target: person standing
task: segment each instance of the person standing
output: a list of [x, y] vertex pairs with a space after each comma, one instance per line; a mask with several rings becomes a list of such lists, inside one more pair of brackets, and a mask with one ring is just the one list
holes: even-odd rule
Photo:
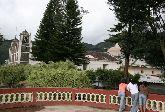
[[139, 95], [139, 101], [140, 111], [142, 112], [146, 112], [146, 103], [149, 92], [148, 85], [146, 81], [142, 82], [142, 83], [139, 87], [139, 92], [140, 90]]
[[122, 79], [120, 84], [119, 85], [118, 96], [120, 97], [120, 101], [119, 112], [123, 112], [125, 108], [125, 96], [126, 86], [127, 88], [126, 80], [124, 79]]
[[132, 79], [128, 85], [127, 86], [127, 90], [130, 91], [132, 100], [132, 104], [131, 111], [129, 112], [137, 112], [138, 110], [138, 96], [139, 98], [138, 92], [139, 94], [137, 82], [136, 83], [135, 79]]

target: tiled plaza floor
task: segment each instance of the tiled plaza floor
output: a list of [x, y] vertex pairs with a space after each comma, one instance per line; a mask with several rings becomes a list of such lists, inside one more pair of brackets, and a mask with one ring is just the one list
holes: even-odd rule
[[82, 106], [46, 106], [44, 107], [39, 107], [23, 108], [8, 109], [6, 110], [0, 110], [0, 112], [116, 112], [118, 111], [111, 110], [99, 109], [90, 107]]
[[48, 107], [44, 107], [46, 108], [44, 109], [36, 112], [118, 112], [116, 111], [99, 109], [90, 107], [82, 106], [56, 106], [52, 107], [50, 106], [46, 106]]

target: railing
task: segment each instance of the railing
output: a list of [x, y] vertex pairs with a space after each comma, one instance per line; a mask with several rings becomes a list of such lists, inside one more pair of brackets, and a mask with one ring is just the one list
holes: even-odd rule
[[[71, 88], [21, 88], [19, 89], [0, 89], [0, 109], [3, 109], [17, 107], [31, 106], [31, 105], [35, 106], [40, 105], [40, 106], [65, 105], [73, 105], [90, 106], [100, 108], [113, 109], [117, 110], [119, 106], [119, 99], [116, 90], [103, 90], [99, 89], [99, 90], [95, 89], [91, 89]], [[150, 94], [146, 104], [147, 108], [150, 112], [154, 112], [156, 111], [161, 112], [165, 112], [165, 95], [162, 95]], [[129, 93], [126, 98], [126, 104], [128, 110], [131, 106], [132, 104], [131, 96], [130, 98]]]

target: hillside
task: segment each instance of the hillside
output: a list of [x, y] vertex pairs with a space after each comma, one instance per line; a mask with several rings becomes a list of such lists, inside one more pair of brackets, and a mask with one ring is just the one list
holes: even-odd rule
[[85, 46], [88, 52], [89, 51], [95, 51], [102, 52], [106, 52], [107, 50], [108, 49], [113, 46], [115, 45], [109, 42], [101, 42], [95, 45], [90, 44], [86, 43], [85, 42]]

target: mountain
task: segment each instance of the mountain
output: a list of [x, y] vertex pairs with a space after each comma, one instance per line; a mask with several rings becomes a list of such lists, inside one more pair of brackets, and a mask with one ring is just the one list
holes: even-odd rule
[[104, 52], [108, 51], [106, 50], [109, 49], [109, 48], [114, 46], [115, 45], [109, 42], [101, 42], [95, 45], [90, 44], [86, 43], [84, 43], [87, 51], [93, 51]]

